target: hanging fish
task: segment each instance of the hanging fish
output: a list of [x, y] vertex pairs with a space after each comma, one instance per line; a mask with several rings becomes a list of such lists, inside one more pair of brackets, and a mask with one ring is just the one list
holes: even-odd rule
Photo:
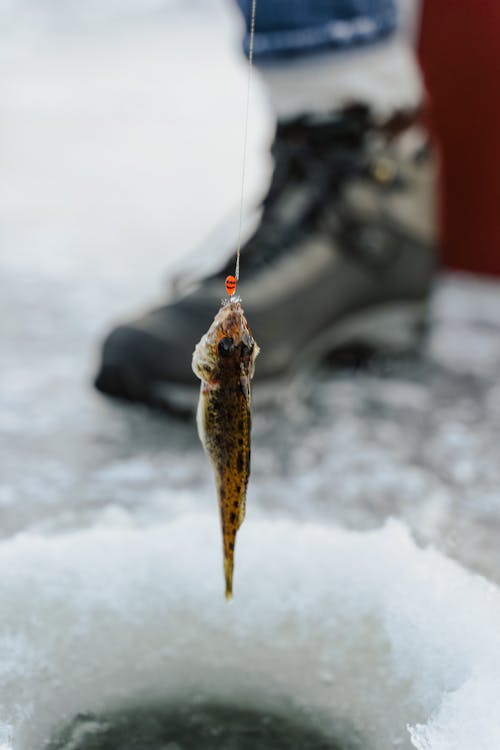
[[[236, 534], [245, 516], [246, 493], [250, 469], [251, 395], [250, 382], [254, 373], [254, 364], [259, 348], [253, 338], [238, 298], [233, 297], [223, 304], [208, 331], [197, 345], [193, 354], [192, 366], [195, 374], [202, 380], [197, 415], [198, 432], [202, 443], [214, 466], [222, 527], [226, 599], [231, 598]], [[228, 277], [225, 288], [234, 290]]]
[[250, 330], [239, 300], [235, 295], [239, 276], [244, 199], [247, 138], [255, 25], [256, 0], [251, 0], [251, 12], [245, 123], [244, 131], [239, 226], [236, 254], [235, 275], [226, 277], [225, 285], [229, 300], [224, 302], [208, 331], [196, 346], [192, 361], [193, 372], [202, 380], [197, 413], [197, 421], [199, 437], [214, 467], [222, 527], [225, 587], [226, 600], [232, 598], [232, 588], [236, 534], [244, 519], [250, 466], [251, 402], [251, 380], [254, 374], [254, 366], [259, 350]]

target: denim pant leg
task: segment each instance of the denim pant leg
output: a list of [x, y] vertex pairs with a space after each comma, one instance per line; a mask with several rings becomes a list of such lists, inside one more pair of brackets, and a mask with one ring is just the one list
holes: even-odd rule
[[[279, 58], [307, 54], [329, 49], [348, 49], [373, 42], [392, 33], [396, 29], [397, 16], [394, 0], [257, 0], [255, 23], [254, 54], [256, 59]], [[244, 41], [244, 47], [247, 54], [249, 43], [249, 26], [252, 0], [236, 0], [246, 20], [247, 30]]]

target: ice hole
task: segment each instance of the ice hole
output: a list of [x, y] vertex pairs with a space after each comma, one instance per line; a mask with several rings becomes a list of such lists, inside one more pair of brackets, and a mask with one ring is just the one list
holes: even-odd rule
[[312, 716], [282, 715], [246, 708], [236, 705], [214, 705], [188, 701], [181, 704], [166, 706], [161, 705], [133, 708], [121, 712], [101, 715], [79, 715], [48, 744], [47, 750], [134, 750], [138, 748], [150, 750], [257, 750], [347, 750], [356, 746], [351, 743], [342, 745], [332, 737], [319, 731]]
[[500, 748], [500, 595], [497, 588], [434, 551], [418, 549], [403, 526], [394, 522], [372, 532], [353, 532], [325, 526], [278, 521], [245, 522], [238, 541], [234, 601], [228, 605], [224, 600], [218, 523], [215, 515], [208, 517], [185, 516], [161, 528], [100, 528], [49, 537], [23, 534], [0, 543], [0, 749], [5, 750], [40, 750], [83, 715], [99, 723], [105, 716], [124, 716], [142, 706], [193, 706], [221, 706], [297, 722], [305, 730], [310, 725], [323, 737], [333, 737], [342, 749], [352, 746], [376, 750], [416, 747], [420, 750], [473, 750]]

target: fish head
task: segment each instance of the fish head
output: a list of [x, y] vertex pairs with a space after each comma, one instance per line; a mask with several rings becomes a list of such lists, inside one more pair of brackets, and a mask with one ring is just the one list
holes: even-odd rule
[[196, 346], [193, 356], [192, 367], [195, 374], [208, 385], [216, 386], [225, 373], [230, 371], [238, 373], [249, 379], [253, 378], [255, 358], [260, 350], [254, 339], [239, 301], [230, 301], [222, 306], [216, 315], [208, 331]]

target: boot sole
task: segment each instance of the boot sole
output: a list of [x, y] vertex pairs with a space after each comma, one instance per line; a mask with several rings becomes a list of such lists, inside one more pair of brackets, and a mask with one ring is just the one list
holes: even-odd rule
[[[311, 376], [324, 358], [338, 350], [348, 346], [365, 346], [372, 350], [390, 353], [413, 351], [417, 349], [428, 320], [428, 301], [420, 301], [394, 303], [368, 308], [339, 320], [330, 328], [314, 338], [309, 345], [303, 348], [286, 373], [279, 377], [255, 382], [252, 389], [255, 403], [259, 405], [279, 401], [288, 396], [288, 387]], [[151, 397], [150, 402], [161, 404], [166, 410], [179, 414], [187, 414], [195, 411], [198, 398], [199, 389], [195, 386], [167, 383], [155, 383], [150, 388]]]

